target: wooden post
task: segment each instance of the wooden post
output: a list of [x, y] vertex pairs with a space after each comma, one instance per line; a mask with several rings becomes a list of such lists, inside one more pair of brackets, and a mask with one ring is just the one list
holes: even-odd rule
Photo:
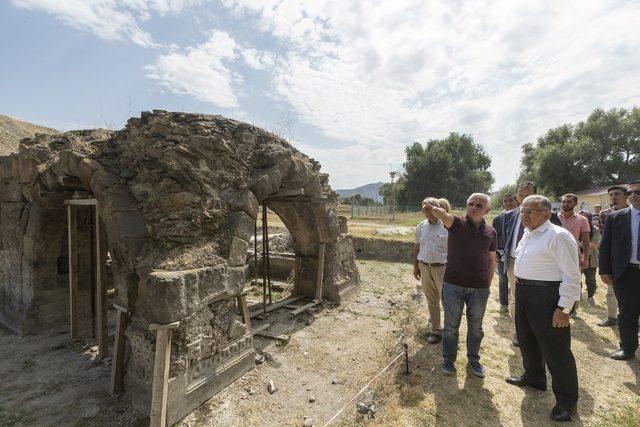
[[320, 243], [319, 246], [318, 263], [317, 267], [316, 290], [316, 301], [322, 301], [323, 280], [324, 270], [325, 243]]
[[166, 419], [168, 384], [169, 370], [171, 347], [171, 330], [179, 327], [179, 322], [174, 322], [166, 325], [154, 324], [149, 325], [149, 331], [157, 331], [152, 391], [152, 398], [150, 416], [150, 427], [166, 427]]
[[113, 304], [117, 311], [116, 314], [116, 330], [114, 344], [114, 354], [112, 363], [111, 392], [113, 394], [121, 392], [123, 388], [124, 362], [125, 340], [124, 333], [128, 319], [128, 313], [126, 309], [116, 304]]
[[70, 336], [71, 340], [75, 340], [78, 335], [78, 274], [77, 241], [76, 237], [77, 231], [77, 214], [75, 206], [67, 205], [68, 229], [68, 253], [69, 269], [68, 273], [69, 279], [69, 294]]
[[103, 358], [108, 354], [108, 332], [107, 328], [108, 324], [107, 307], [106, 278], [106, 263], [107, 251], [106, 234], [104, 224], [100, 217], [96, 205], [95, 220], [95, 238], [96, 244], [95, 251], [96, 257], [95, 261], [96, 265], [95, 269], [96, 273], [96, 299], [97, 319], [98, 357]]
[[243, 321], [249, 330], [251, 330], [251, 324], [250, 315], [247, 303], [246, 297], [246, 293], [242, 293], [237, 296], [237, 302]]

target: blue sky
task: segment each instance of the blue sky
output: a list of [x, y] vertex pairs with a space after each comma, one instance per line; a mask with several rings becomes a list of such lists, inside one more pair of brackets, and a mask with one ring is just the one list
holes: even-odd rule
[[497, 187], [516, 179], [522, 143], [533, 142], [550, 127], [583, 119], [594, 109], [640, 105], [640, 3], [636, 1], [420, 1], [172, 0], [6, 0], [0, 3], [0, 113], [64, 130], [99, 127], [121, 128], [129, 117], [151, 109], [213, 113], [247, 121], [288, 138], [298, 148], [321, 162], [334, 188], [351, 188], [375, 181], [388, 181], [388, 170], [401, 168], [405, 147], [412, 142], [444, 137], [451, 131], [469, 133], [489, 151]]

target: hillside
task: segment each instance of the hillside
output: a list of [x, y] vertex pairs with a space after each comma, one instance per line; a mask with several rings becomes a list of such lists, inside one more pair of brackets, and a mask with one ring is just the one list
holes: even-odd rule
[[15, 119], [11, 117], [0, 114], [0, 156], [9, 154], [17, 151], [19, 142], [21, 139], [34, 136], [37, 133], [58, 133], [57, 130], [32, 124], [31, 123]]
[[335, 190], [337, 194], [343, 197], [347, 197], [359, 194], [363, 197], [371, 198], [377, 201], [382, 201], [383, 197], [378, 194], [378, 190], [385, 183], [381, 182], [372, 183], [352, 189], [343, 189]]

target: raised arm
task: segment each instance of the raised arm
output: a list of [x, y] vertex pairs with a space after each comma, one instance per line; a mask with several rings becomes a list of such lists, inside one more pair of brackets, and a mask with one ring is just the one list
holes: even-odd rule
[[431, 212], [434, 216], [442, 221], [444, 226], [448, 229], [453, 225], [454, 220], [453, 216], [448, 213], [443, 209], [439, 207], [431, 205], [427, 201], [423, 205], [424, 212]]

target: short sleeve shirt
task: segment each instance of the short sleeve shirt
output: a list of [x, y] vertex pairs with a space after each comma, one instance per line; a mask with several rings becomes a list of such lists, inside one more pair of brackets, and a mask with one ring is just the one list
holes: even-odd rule
[[489, 253], [497, 251], [497, 231], [483, 220], [477, 227], [469, 218], [454, 217], [453, 223], [449, 229], [447, 265], [445, 272], [444, 281], [461, 287], [472, 288], [486, 288], [490, 287], [489, 278]]
[[587, 219], [581, 215], [575, 214], [570, 217], [566, 217], [561, 213], [559, 213], [558, 216], [562, 224], [563, 228], [567, 229], [574, 237], [574, 239], [579, 243], [581, 233], [587, 232], [587, 234], [590, 230], [589, 223]]
[[438, 263], [443, 264], [447, 262], [447, 249], [448, 233], [441, 220], [433, 224], [429, 223], [426, 219], [416, 226], [415, 235], [415, 243], [419, 245], [419, 252], [417, 256], [417, 260], [427, 263]]

